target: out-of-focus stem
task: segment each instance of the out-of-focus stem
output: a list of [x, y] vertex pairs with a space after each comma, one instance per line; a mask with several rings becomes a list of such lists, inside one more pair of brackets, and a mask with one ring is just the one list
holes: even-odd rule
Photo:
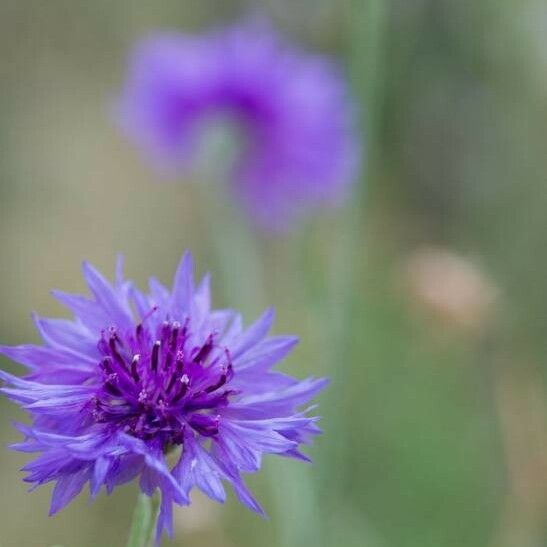
[[234, 203], [230, 187], [231, 171], [234, 159], [241, 144], [234, 124], [220, 122], [211, 128], [205, 141], [199, 173], [200, 182], [206, 202], [207, 218], [210, 240], [216, 256], [217, 268], [221, 272], [225, 293], [231, 305], [243, 311], [244, 315], [256, 313], [260, 308], [265, 306], [264, 300], [263, 273], [258, 234], [245, 215]]
[[387, 38], [388, 10], [389, 4], [388, 0], [352, 0], [351, 21], [352, 25], [351, 58], [351, 68], [354, 85], [360, 96], [365, 98], [366, 127], [369, 161], [369, 173], [371, 162], [377, 161], [378, 146], [383, 114], [385, 73], [385, 57]]
[[504, 456], [507, 470], [508, 492], [503, 506], [499, 525], [492, 542], [492, 547], [539, 547], [544, 545], [544, 527], [547, 508], [547, 429], [544, 395], [539, 375], [523, 367], [509, 367], [496, 375], [495, 380], [494, 391]]
[[[343, 425], [348, 413], [344, 391], [347, 387], [354, 353], [354, 331], [352, 327], [359, 281], [363, 278], [364, 256], [367, 244], [364, 239], [363, 218], [366, 187], [378, 179], [380, 156], [380, 132], [383, 113], [383, 97], [384, 75], [383, 68], [388, 5], [387, 0], [349, 0], [348, 26], [350, 30], [349, 56], [350, 72], [355, 95], [359, 100], [357, 111], [361, 118], [356, 125], [363, 127], [363, 146], [364, 170], [361, 181], [356, 181], [353, 194], [341, 216], [336, 221], [335, 235], [330, 247], [328, 259], [328, 283], [325, 301], [323, 330], [325, 343], [323, 353], [328, 364], [327, 372], [332, 381], [324, 400], [328, 409], [327, 434], [332, 435], [345, 430]], [[339, 473], [346, 468], [348, 439], [341, 436], [327, 442], [319, 455], [319, 462], [322, 473], [321, 496], [331, 494], [341, 485], [351, 481], [351, 477]], [[329, 535], [329, 529], [325, 526], [320, 541], [322, 545], [329, 545], [333, 540]], [[324, 505], [324, 522], [330, 512], [327, 500]]]
[[[214, 248], [226, 295], [231, 305], [243, 311], [244, 315], [255, 314], [266, 306], [264, 295], [263, 267], [259, 247], [259, 243], [247, 221], [236, 210], [230, 199], [220, 187], [215, 191], [211, 191], [209, 201], [211, 213], [210, 218], [210, 227], [212, 244]], [[226, 185], [226, 180], [221, 183]]]
[[[228, 193], [225, 180], [217, 180], [215, 185], [209, 182], [208, 205], [212, 244], [214, 248], [225, 293], [228, 297], [230, 305], [243, 311], [246, 318], [251, 317], [262, 311], [269, 303], [265, 280], [265, 242], [256, 227], [249, 225], [247, 219], [234, 206]], [[272, 512], [277, 515], [280, 534], [284, 546], [318, 544], [319, 519], [315, 509], [316, 494], [314, 482], [309, 469], [302, 469], [303, 463], [284, 461], [282, 470], [279, 463], [274, 470], [266, 472], [268, 489], [275, 505]], [[291, 268], [295, 265], [287, 263], [286, 267]], [[281, 472], [285, 476], [280, 480]], [[289, 488], [291, 495], [286, 495]]]
[[[356, 282], [362, 278], [363, 256], [366, 244], [362, 227], [365, 193], [364, 184], [355, 184], [354, 193], [340, 221], [329, 257], [329, 286], [327, 318], [330, 335], [330, 348], [329, 359], [332, 363], [333, 386], [330, 391], [335, 391], [340, 379], [342, 382], [347, 370], [343, 363], [350, 363], [353, 332], [351, 328], [352, 310], [355, 300]], [[382, 105], [384, 38], [386, 28], [387, 0], [352, 0], [351, 5], [349, 24], [351, 30], [350, 59], [350, 68], [352, 79], [357, 96], [363, 97], [365, 115], [361, 121], [366, 136], [367, 150], [363, 178], [367, 185], [377, 176], [378, 170], [379, 128], [382, 115]]]

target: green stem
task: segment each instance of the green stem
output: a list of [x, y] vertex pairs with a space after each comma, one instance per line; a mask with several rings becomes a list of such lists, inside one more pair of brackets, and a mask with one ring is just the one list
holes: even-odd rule
[[204, 149], [200, 154], [199, 164], [196, 170], [203, 192], [203, 197], [207, 200], [208, 220], [211, 241], [217, 262], [216, 266], [222, 273], [225, 294], [232, 305], [236, 305], [245, 314], [254, 314], [264, 305], [263, 298], [264, 292], [259, 245], [253, 229], [245, 215], [236, 207], [229, 186], [234, 159], [239, 154], [242, 141], [239, 135], [239, 128], [228, 120], [221, 120], [204, 131], [203, 145]]
[[[210, 213], [211, 242], [216, 254], [217, 266], [222, 275], [222, 284], [230, 305], [242, 310], [246, 318], [255, 316], [265, 308], [268, 303], [268, 285], [265, 279], [267, 253], [264, 249], [266, 242], [240, 211], [233, 204], [230, 196], [225, 193], [226, 181], [210, 182], [207, 208]], [[317, 544], [314, 508], [314, 486], [309, 471], [301, 468], [296, 462], [289, 463], [285, 462], [266, 472], [267, 488], [272, 495], [279, 524], [281, 537], [283, 545], [310, 545]], [[281, 474], [286, 474], [286, 481], [280, 480]], [[286, 264], [287, 268], [291, 268], [292, 264]], [[287, 497], [287, 488], [291, 489]]]
[[127, 547], [151, 547], [155, 544], [154, 541], [155, 530], [160, 506], [159, 501], [159, 496], [155, 495], [151, 497], [141, 493], [138, 498], [131, 525]]
[[376, 162], [379, 145], [379, 134], [381, 130], [384, 106], [385, 68], [386, 45], [388, 33], [389, 11], [390, 3], [386, 0], [351, 0], [351, 51], [350, 66], [353, 83], [359, 95], [364, 98], [367, 115], [366, 124], [366, 130], [369, 161], [368, 173], [370, 173], [370, 160]]
[[263, 266], [257, 238], [253, 232], [253, 228], [248, 225], [247, 220], [235, 208], [228, 197], [224, 197], [222, 192], [217, 191], [216, 195], [211, 196], [211, 221], [212, 241], [218, 261], [217, 266], [222, 273], [224, 289], [231, 305], [235, 306], [243, 312], [244, 316], [254, 316], [266, 306], [264, 295]]
[[[367, 150], [363, 179], [355, 188], [353, 198], [337, 221], [333, 230], [335, 241], [331, 241], [331, 249], [326, 266], [328, 277], [323, 309], [325, 346], [323, 350], [327, 370], [332, 383], [323, 398], [324, 408], [328, 408], [328, 417], [325, 421], [330, 434], [344, 430], [343, 424], [353, 410], [342, 396], [351, 377], [351, 364], [357, 356], [354, 349], [356, 332], [354, 322], [360, 283], [364, 276], [366, 241], [363, 219], [366, 201], [378, 178], [381, 149], [381, 133], [384, 106], [385, 52], [389, 2], [385, 0], [350, 0], [350, 69], [353, 85], [358, 97], [362, 98], [366, 117], [361, 121], [366, 136]], [[350, 471], [333, 473], [332, 469], [344, 470], [351, 453], [351, 441], [343, 434], [335, 441], [330, 439], [315, 459], [321, 471], [320, 496], [330, 493], [336, 500], [340, 482], [350, 484], [352, 479]], [[331, 545], [333, 541], [332, 531], [347, 526], [347, 522], [359, 522], [355, 515], [337, 516], [341, 519], [337, 522], [331, 519], [333, 507], [328, 500], [321, 500], [320, 538], [316, 546]], [[359, 542], [364, 530], [357, 526], [347, 533]]]

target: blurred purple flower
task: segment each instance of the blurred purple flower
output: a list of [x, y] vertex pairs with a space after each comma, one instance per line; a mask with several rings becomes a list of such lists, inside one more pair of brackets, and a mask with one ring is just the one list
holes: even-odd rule
[[229, 120], [243, 140], [230, 174], [236, 195], [253, 219], [267, 229], [282, 230], [297, 216], [314, 206], [337, 203], [345, 197], [348, 187], [356, 178], [359, 165], [359, 146], [352, 108], [345, 79], [339, 66], [324, 56], [306, 54], [288, 44], [265, 22], [252, 22], [197, 36], [172, 33], [161, 33], [139, 43], [132, 54], [125, 86], [119, 105], [121, 122], [127, 134], [143, 148], [158, 166], [182, 170], [191, 168], [195, 162], [204, 128], [216, 121]]
[[[262, 510], [242, 481], [240, 472], [255, 472], [260, 468], [262, 455], [270, 453], [307, 460], [298, 447], [320, 431], [316, 425], [317, 418], [297, 409], [325, 386], [326, 379], [298, 380], [270, 369], [289, 353], [298, 340], [291, 336], [266, 337], [274, 318], [271, 310], [245, 330], [240, 315], [230, 310], [210, 310], [209, 275], [194, 288], [191, 256], [187, 252], [178, 267], [171, 292], [152, 277], [149, 294], [142, 293], [124, 278], [120, 261], [114, 286], [86, 262], [82, 269], [93, 298], [56, 291], [52, 294], [74, 314], [75, 320], [34, 318], [45, 345], [1, 346], [0, 352], [31, 369], [24, 380], [0, 370], [0, 377], [10, 385], [1, 391], [33, 415], [32, 426], [18, 425], [26, 440], [12, 446], [18, 451], [43, 454], [22, 469], [29, 473], [25, 480], [37, 486], [55, 480], [50, 513], [60, 511], [89, 481], [92, 498], [105, 485], [108, 492], [140, 475], [140, 489], [150, 497], [158, 487], [161, 492], [161, 506], [157, 529], [158, 542], [164, 527], [172, 536], [172, 503], [190, 504], [190, 490], [195, 486], [216, 501], [223, 502], [226, 496], [222, 481], [229, 482], [242, 503], [260, 514]], [[180, 455], [173, 468], [168, 467], [166, 453], [179, 449]]]

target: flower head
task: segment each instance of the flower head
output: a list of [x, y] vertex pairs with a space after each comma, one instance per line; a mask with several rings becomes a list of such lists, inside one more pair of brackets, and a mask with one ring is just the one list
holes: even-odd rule
[[[301, 381], [270, 369], [294, 347], [298, 339], [288, 336], [266, 337], [274, 316], [270, 310], [245, 330], [239, 315], [231, 310], [211, 310], [209, 275], [194, 287], [191, 256], [187, 252], [178, 267], [171, 292], [152, 277], [148, 295], [124, 279], [120, 260], [114, 286], [87, 262], [82, 269], [93, 298], [55, 291], [53, 295], [74, 314], [74, 320], [34, 318], [44, 344], [0, 348], [2, 353], [29, 368], [29, 374], [22, 379], [0, 370], [0, 377], [10, 386], [1, 391], [32, 414], [32, 425], [17, 425], [26, 438], [13, 446], [16, 450], [42, 454], [23, 468], [29, 475], [24, 479], [36, 486], [55, 480], [50, 514], [62, 509], [89, 481], [92, 498], [105, 486], [109, 493], [118, 485], [140, 476], [140, 489], [149, 496], [159, 489], [162, 499], [157, 531], [158, 540], [164, 527], [172, 534], [172, 503], [189, 504], [191, 489], [195, 486], [220, 503], [225, 499], [224, 481], [230, 484], [241, 501], [254, 511], [263, 512], [242, 481], [241, 472], [255, 472], [260, 468], [262, 455], [272, 453], [307, 460], [298, 447], [319, 432], [315, 418], [297, 409], [323, 388], [327, 380], [311, 378]], [[167, 464], [166, 453], [176, 452], [176, 463], [172, 468]]]
[[243, 138], [234, 162], [231, 177], [235, 194], [255, 221], [268, 228], [282, 229], [296, 216], [313, 206], [340, 200], [356, 176], [359, 153], [356, 132], [352, 126], [352, 107], [343, 73], [334, 61], [318, 55], [305, 54], [286, 42], [267, 24], [255, 21], [202, 35], [186, 35], [173, 32], [157, 34], [139, 43], [133, 52], [119, 110], [126, 133], [141, 146], [158, 165], [187, 170], [196, 160], [205, 128], [228, 119]]

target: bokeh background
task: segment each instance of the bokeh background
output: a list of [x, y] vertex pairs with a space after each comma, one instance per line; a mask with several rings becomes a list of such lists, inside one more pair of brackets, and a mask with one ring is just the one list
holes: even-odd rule
[[[196, 495], [192, 507], [177, 511], [175, 545], [218, 547], [334, 547], [538, 547], [547, 544], [547, 399], [545, 390], [547, 343], [547, 7], [543, 0], [275, 0], [251, 2], [230, 0], [86, 1], [0, 0], [0, 338], [3, 343], [38, 341], [29, 317], [32, 310], [48, 316], [64, 313], [49, 295], [49, 289], [84, 290], [78, 266], [84, 257], [112, 274], [117, 251], [125, 253], [127, 273], [143, 284], [151, 273], [168, 283], [183, 249], [192, 248], [200, 271], [213, 270], [215, 302], [244, 309], [249, 322], [267, 302], [278, 308], [277, 332], [298, 332], [303, 342], [284, 367], [296, 375], [327, 374], [334, 380], [320, 399], [324, 433], [310, 451], [314, 466], [272, 458], [250, 482], [271, 517], [265, 521], [246, 510], [231, 496], [224, 508]], [[347, 69], [361, 113], [367, 160], [352, 200], [345, 208], [320, 214], [284, 237], [257, 237], [260, 288], [242, 270], [237, 238], [220, 231], [210, 215], [222, 209], [198, 183], [163, 183], [121, 135], [110, 113], [121, 84], [128, 52], [135, 40], [160, 27], [194, 31], [240, 19], [250, 10], [268, 14], [286, 34], [309, 49], [338, 56]], [[0, 449], [0, 546], [5, 547], [115, 547], [124, 544], [137, 492], [131, 484], [90, 504], [83, 494], [57, 517], [48, 518], [49, 486], [28, 495], [19, 471], [25, 456]], [[3, 446], [19, 438], [9, 423], [23, 416], [13, 405], [1, 400], [0, 442]], [[18, 370], [3, 359], [2, 367]]]

